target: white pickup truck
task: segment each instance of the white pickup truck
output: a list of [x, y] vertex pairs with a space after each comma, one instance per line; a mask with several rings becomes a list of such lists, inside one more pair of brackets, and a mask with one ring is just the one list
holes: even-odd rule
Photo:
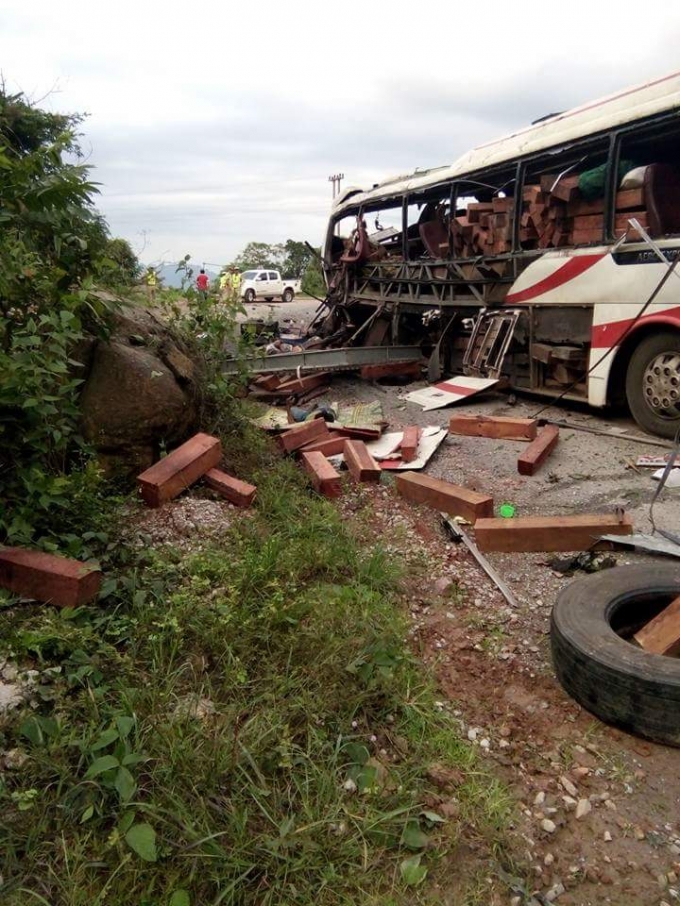
[[270, 302], [276, 297], [280, 297], [282, 302], [292, 302], [295, 294], [301, 292], [301, 280], [282, 279], [279, 271], [263, 270], [251, 270], [244, 272], [241, 276], [241, 298], [247, 303], [251, 303], [258, 299], [263, 299]]

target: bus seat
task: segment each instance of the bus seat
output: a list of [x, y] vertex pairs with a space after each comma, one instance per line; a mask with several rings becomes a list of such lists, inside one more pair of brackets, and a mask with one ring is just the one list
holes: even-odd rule
[[658, 236], [680, 233], [680, 171], [670, 164], [656, 163], [646, 167], [644, 178], [644, 196], [647, 212], [650, 236]]
[[448, 249], [448, 231], [445, 225], [439, 219], [419, 224], [419, 231], [420, 237], [427, 252], [432, 258], [439, 259], [446, 256], [440, 246], [443, 245]]

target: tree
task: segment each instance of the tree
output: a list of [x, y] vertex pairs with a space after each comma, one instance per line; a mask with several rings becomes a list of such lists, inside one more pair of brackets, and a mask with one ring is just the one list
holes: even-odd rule
[[285, 247], [281, 244], [271, 244], [253, 241], [248, 243], [244, 249], [234, 260], [231, 264], [241, 272], [253, 269], [269, 269], [280, 270], [285, 256]]
[[81, 164], [77, 130], [81, 116], [50, 114], [33, 106], [20, 94], [9, 95], [0, 85], [0, 271], [0, 502], [0, 538], [28, 542], [48, 525], [50, 512], [67, 507], [73, 490], [65, 474], [83, 448], [78, 433], [78, 390], [81, 382], [74, 371], [73, 350], [84, 335], [84, 323], [94, 326], [105, 312], [104, 303], [89, 292], [109, 240], [106, 223], [93, 205], [96, 188], [89, 180], [88, 168]]
[[101, 278], [115, 286], [128, 287], [133, 285], [140, 279], [141, 269], [140, 262], [127, 240], [120, 238], [107, 238], [103, 253], [105, 257], [101, 263]]

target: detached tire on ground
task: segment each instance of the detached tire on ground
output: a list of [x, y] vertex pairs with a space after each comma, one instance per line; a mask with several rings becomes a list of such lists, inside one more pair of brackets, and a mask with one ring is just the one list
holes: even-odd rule
[[653, 566], [622, 566], [574, 581], [560, 593], [551, 616], [551, 645], [554, 668], [561, 685], [579, 704], [605, 722], [654, 741], [680, 747], [680, 659], [645, 652], [629, 639], [680, 594], [680, 565], [662, 564]]

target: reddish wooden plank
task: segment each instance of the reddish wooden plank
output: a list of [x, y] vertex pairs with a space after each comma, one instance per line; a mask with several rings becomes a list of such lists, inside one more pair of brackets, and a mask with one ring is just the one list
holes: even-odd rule
[[323, 454], [317, 451], [301, 453], [301, 458], [303, 466], [308, 473], [313, 487], [319, 493], [329, 498], [335, 498], [342, 495], [342, 486], [340, 476]]
[[300, 448], [300, 453], [313, 452], [319, 452], [327, 457], [344, 453], [345, 436], [335, 432], [329, 431], [329, 438], [313, 442]]
[[528, 445], [518, 458], [517, 464], [519, 473], [523, 475], [534, 475], [544, 461], [550, 454], [557, 444], [559, 437], [559, 428], [553, 425], [547, 425], [538, 432], [536, 439]]
[[94, 599], [101, 588], [102, 574], [96, 563], [86, 563], [68, 558], [38, 551], [8, 547], [0, 547], [0, 586], [18, 595], [44, 602], [66, 607], [75, 607]]
[[450, 418], [449, 430], [451, 433], [500, 439], [525, 440], [532, 440], [536, 437], [537, 429], [537, 423], [533, 419], [476, 415], [455, 415]]
[[478, 520], [475, 526], [475, 536], [479, 550], [510, 552], [567, 551], [588, 550], [600, 536], [605, 534], [632, 535], [632, 519], [627, 513], [620, 519], [614, 514], [596, 515], [496, 518], [485, 518]]
[[346, 440], [344, 452], [345, 462], [352, 477], [359, 482], [380, 482], [381, 468], [369, 453], [363, 441], [359, 440]]
[[204, 475], [204, 480], [206, 484], [234, 505], [243, 508], [251, 505], [255, 497], [257, 489], [255, 486], [229, 475], [221, 470], [213, 468]]
[[270, 391], [276, 390], [282, 382], [283, 379], [279, 376], [275, 374], [270, 374], [266, 375], [260, 375], [252, 382], [260, 389]]
[[331, 377], [328, 373], [319, 373], [296, 378], [290, 378], [280, 383], [277, 389], [278, 391], [292, 393], [303, 393], [319, 387], [328, 385]]
[[553, 188], [551, 193], [552, 197], [568, 202], [573, 200], [578, 197], [579, 193], [578, 185], [579, 185], [579, 175], [568, 175], [561, 178]]
[[293, 452], [314, 441], [324, 439], [328, 439], [329, 432], [324, 418], [316, 418], [312, 420], [304, 422], [286, 430], [278, 437], [279, 443], [286, 452]]
[[400, 445], [401, 455], [404, 462], [411, 462], [416, 459], [419, 439], [421, 434], [421, 429], [416, 426], [408, 426], [403, 433], [403, 438]]
[[194, 483], [210, 469], [218, 465], [222, 456], [222, 449], [219, 439], [200, 432], [138, 476], [137, 480], [139, 489], [146, 504], [154, 508], [161, 506], [166, 501], [172, 499]]
[[412, 361], [383, 363], [381, 364], [362, 366], [360, 373], [361, 378], [367, 380], [375, 380], [386, 377], [393, 377], [410, 376], [417, 377], [421, 375], [422, 366], [419, 360]]
[[653, 619], [634, 635], [634, 639], [648, 652], [663, 655], [677, 654], [680, 649], [680, 597], [677, 597]]
[[460, 516], [474, 524], [479, 518], [493, 515], [493, 500], [490, 496], [425, 475], [412, 472], [403, 472], [395, 475], [396, 489], [405, 498], [417, 503], [422, 503], [451, 515]]

